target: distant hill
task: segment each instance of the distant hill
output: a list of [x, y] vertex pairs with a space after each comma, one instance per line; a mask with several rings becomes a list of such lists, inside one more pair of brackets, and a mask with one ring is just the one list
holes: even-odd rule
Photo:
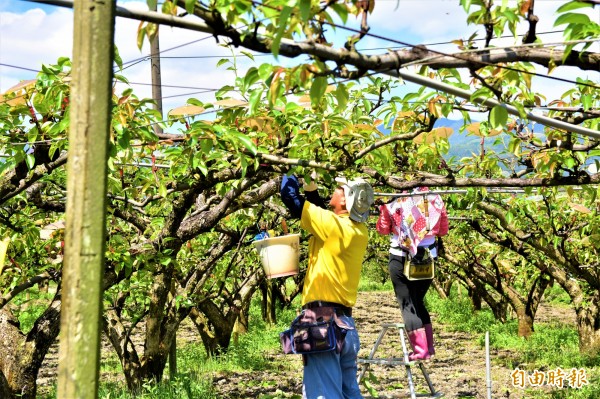
[[[434, 127], [449, 127], [455, 132], [449, 137], [450, 149], [449, 153], [445, 158], [455, 157], [459, 159], [463, 157], [471, 156], [474, 153], [479, 153], [480, 149], [480, 137], [472, 135], [468, 135], [468, 131], [460, 132], [460, 129], [463, 125], [463, 120], [457, 120], [442, 118], [436, 121]], [[390, 130], [380, 126], [379, 130], [386, 134], [390, 134]], [[485, 140], [489, 140], [488, 144], [492, 142], [490, 138]]]
[[[458, 160], [464, 157], [470, 157], [474, 154], [480, 154], [481, 150], [481, 137], [471, 134], [465, 130], [461, 132], [461, 128], [463, 125], [463, 120], [441, 118], [436, 121], [434, 127], [450, 127], [454, 132], [448, 139], [450, 146], [449, 152], [443, 157], [449, 159], [453, 157]], [[494, 152], [498, 153], [504, 150], [509, 138], [505, 133], [500, 135], [486, 138], [484, 143], [486, 152]], [[530, 130], [533, 125], [533, 131], [536, 136], [544, 136], [544, 126], [540, 124], [529, 125]], [[586, 165], [591, 165], [596, 161], [600, 162], [600, 157], [594, 156], [587, 160]], [[378, 127], [382, 132], [388, 134], [391, 130]], [[499, 140], [504, 140], [504, 143], [494, 144]]]
[[[458, 159], [465, 157], [469, 157], [473, 154], [479, 154], [481, 151], [481, 137], [471, 134], [465, 130], [461, 132], [460, 130], [463, 125], [463, 120], [457, 120], [442, 118], [436, 121], [434, 127], [449, 127], [454, 130], [454, 134], [449, 137], [450, 151], [446, 158], [455, 157]], [[508, 137], [505, 134], [492, 137], [488, 137], [484, 139], [485, 150], [500, 152], [505, 148], [505, 144], [493, 144], [499, 140], [505, 140], [506, 145]], [[533, 127], [534, 134], [539, 134], [543, 133], [543, 126], [536, 123]]]

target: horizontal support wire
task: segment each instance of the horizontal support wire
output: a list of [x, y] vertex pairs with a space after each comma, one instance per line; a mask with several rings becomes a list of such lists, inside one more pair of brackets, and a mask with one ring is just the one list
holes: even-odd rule
[[[382, 192], [375, 192], [374, 195], [384, 197], [417, 197], [432, 194], [448, 195], [457, 194], [465, 194], [469, 192], [469, 190], [463, 189], [457, 189], [453, 190], [431, 190], [419, 192], [388, 193]], [[485, 188], [488, 194], [495, 194], [499, 193], [510, 194], [525, 194], [528, 192], [524, 189], [512, 189], [490, 188]], [[582, 187], [572, 187], [571, 190], [582, 190]], [[566, 189], [560, 189], [559, 192], [566, 192]], [[531, 192], [530, 195], [535, 195], [535, 193]], [[591, 188], [598, 188], [596, 185]]]

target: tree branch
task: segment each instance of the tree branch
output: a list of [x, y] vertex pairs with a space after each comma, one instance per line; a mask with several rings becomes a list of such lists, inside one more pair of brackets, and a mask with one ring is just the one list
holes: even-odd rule
[[0, 299], [0, 309], [2, 308], [15, 297], [19, 294], [27, 289], [32, 287], [35, 285], [47, 280], [56, 280], [57, 278], [56, 272], [46, 271], [46, 272], [39, 274], [20, 284], [15, 287]]

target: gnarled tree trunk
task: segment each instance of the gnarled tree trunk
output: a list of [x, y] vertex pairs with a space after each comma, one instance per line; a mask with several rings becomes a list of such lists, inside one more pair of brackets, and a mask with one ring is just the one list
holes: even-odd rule
[[590, 298], [587, 298], [589, 302], [579, 306], [575, 306], [576, 316], [578, 327], [579, 344], [580, 352], [592, 355], [596, 355], [600, 354], [600, 305], [600, 292], [596, 291], [594, 295]]
[[255, 271], [239, 284], [239, 288], [235, 292], [220, 300], [220, 304], [211, 300], [207, 299], [200, 301], [196, 306], [198, 313], [192, 311], [190, 314], [194, 323], [198, 329], [206, 349], [210, 355], [217, 355], [227, 350], [229, 346], [235, 325], [238, 319], [243, 323], [247, 320], [250, 303], [252, 296], [256, 292], [260, 278], [259, 273]]
[[7, 308], [0, 309], [0, 398], [5, 399], [35, 399], [37, 391], [36, 380], [43, 361], [50, 347], [54, 343], [59, 332], [60, 324], [60, 295], [56, 294], [53, 300], [44, 313], [38, 319], [29, 333], [24, 334], [20, 331], [19, 323]]
[[269, 324], [276, 324], [276, 308], [275, 306], [276, 302], [275, 289], [274, 284], [271, 280], [265, 279], [260, 286], [260, 288], [262, 295], [261, 307], [262, 315], [263, 320]]

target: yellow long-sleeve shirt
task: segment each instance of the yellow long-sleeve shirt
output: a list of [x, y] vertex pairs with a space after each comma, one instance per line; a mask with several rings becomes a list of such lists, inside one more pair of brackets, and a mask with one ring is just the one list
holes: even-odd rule
[[302, 209], [301, 226], [313, 235], [309, 242], [309, 252], [308, 267], [304, 282], [302, 304], [317, 300], [338, 303], [345, 306], [351, 307], [355, 304], [362, 263], [366, 252], [368, 240], [368, 230], [365, 223], [358, 223], [351, 220], [348, 214], [338, 215], [306, 201]]

